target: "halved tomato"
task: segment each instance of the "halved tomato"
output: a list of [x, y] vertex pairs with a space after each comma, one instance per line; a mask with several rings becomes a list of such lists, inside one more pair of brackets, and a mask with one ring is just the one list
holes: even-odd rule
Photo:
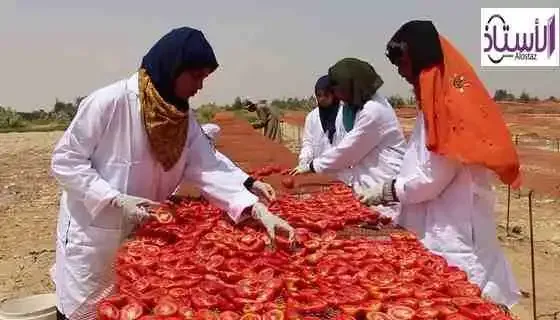
[[439, 311], [437, 309], [429, 307], [423, 307], [425, 308], [420, 308], [416, 310], [415, 314], [415, 318], [418, 319], [435, 319], [438, 317], [439, 313]]
[[219, 319], [222, 320], [239, 320], [241, 316], [235, 312], [231, 311], [220, 312]]
[[120, 320], [135, 320], [141, 317], [143, 313], [143, 307], [137, 302], [131, 302], [126, 305], [120, 310]]
[[261, 320], [261, 316], [257, 314], [253, 313], [247, 313], [243, 315], [240, 320]]
[[274, 309], [270, 310], [263, 315], [262, 320], [284, 320], [284, 313], [282, 310], [278, 309]]
[[390, 316], [384, 313], [380, 312], [369, 312], [368, 314], [367, 312], [366, 319], [369, 320], [393, 320]]
[[399, 320], [409, 320], [414, 318], [415, 312], [412, 308], [404, 306], [401, 306], [395, 305], [388, 308], [387, 313], [392, 319]]
[[217, 255], [212, 255], [206, 265], [206, 267], [208, 270], [212, 270], [217, 269], [224, 263], [225, 259], [222, 255], [219, 255], [215, 254]]
[[152, 312], [156, 315], [165, 316], [170, 316], [175, 315], [178, 311], [178, 307], [177, 303], [176, 303], [170, 299], [161, 299], [154, 308]]
[[97, 308], [97, 318], [101, 320], [118, 320], [120, 316], [120, 314], [119, 309], [112, 304], [107, 302], [102, 302]]
[[442, 316], [446, 316], [460, 312], [458, 311], [460, 310], [456, 307], [452, 305], [448, 304], [438, 304], [433, 307], [433, 308], [437, 310]]

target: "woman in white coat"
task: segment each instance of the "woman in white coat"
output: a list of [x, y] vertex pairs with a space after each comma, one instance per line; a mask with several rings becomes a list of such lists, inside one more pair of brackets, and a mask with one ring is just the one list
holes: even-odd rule
[[405, 144], [403, 133], [394, 110], [385, 97], [377, 92], [383, 83], [381, 78], [369, 63], [353, 58], [344, 58], [329, 69], [329, 78], [336, 96], [345, 103], [342, 109], [342, 129], [347, 132], [337, 145], [327, 150], [317, 157], [307, 163], [303, 163], [291, 171], [294, 175], [311, 172], [324, 173], [335, 173], [341, 170], [348, 170], [351, 177], [351, 184], [354, 188], [369, 187], [390, 179], [398, 173], [404, 152]]
[[460, 267], [468, 273], [470, 280], [478, 284], [484, 294], [500, 304], [510, 307], [518, 301], [518, 290], [511, 271], [497, 240], [493, 212], [495, 193], [492, 186], [492, 171], [505, 183], [519, 185], [519, 161], [508, 130], [497, 105], [492, 99], [468, 62], [444, 37], [440, 36], [431, 21], [411, 21], [401, 27], [387, 44], [387, 57], [398, 67], [398, 71], [415, 89], [418, 106], [416, 125], [410, 139], [400, 174], [389, 182], [363, 191], [362, 200], [367, 203], [384, 203], [398, 201], [402, 209], [398, 219], [399, 224], [415, 232], [427, 248], [433, 252], [446, 258], [449, 263]]
[[[305, 165], [309, 163], [314, 159], [319, 157], [326, 151], [339, 143], [346, 133], [342, 121], [342, 109], [340, 101], [336, 98], [332, 89], [328, 75], [324, 75], [318, 79], [315, 85], [315, 94], [318, 106], [306, 115], [303, 132], [301, 149], [299, 155], [299, 165]], [[348, 169], [341, 170], [336, 173], [336, 178], [346, 184], [350, 185], [352, 180]]]
[[131, 76], [92, 93], [82, 102], [75, 117], [55, 148], [52, 160], [52, 171], [63, 190], [61, 198], [57, 234], [55, 278], [58, 311], [61, 318], [84, 319], [95, 317], [95, 303], [110, 291], [113, 260], [122, 240], [127, 237], [137, 224], [148, 217], [146, 206], [165, 200], [182, 181], [193, 183], [206, 194], [210, 202], [226, 211], [235, 223], [248, 216], [260, 220], [272, 237], [276, 226], [285, 230], [293, 237], [293, 228], [272, 213], [238, 182], [244, 178], [240, 169], [230, 166], [217, 158], [189, 107], [188, 100], [201, 89], [204, 79], [219, 66], [212, 49], [201, 31], [185, 27], [173, 30], [158, 41], [144, 57], [139, 71]]

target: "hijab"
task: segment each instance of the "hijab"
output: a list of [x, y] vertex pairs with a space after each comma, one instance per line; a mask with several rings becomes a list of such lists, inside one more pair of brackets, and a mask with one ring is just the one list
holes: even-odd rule
[[148, 52], [143, 58], [139, 72], [139, 87], [140, 103], [144, 125], [150, 145], [153, 157], [161, 164], [165, 171], [169, 171], [174, 166], [181, 156], [187, 139], [188, 129], [188, 101], [175, 96], [174, 92], [175, 80], [183, 71], [193, 69], [208, 68], [213, 72], [218, 66], [213, 50], [201, 31], [186, 27], [174, 29], [160, 39]]
[[411, 21], [402, 26], [387, 45], [388, 55], [392, 62], [399, 62], [395, 57], [395, 43], [399, 43], [401, 47], [408, 48], [414, 72], [418, 73], [419, 80], [415, 90], [420, 109], [424, 116], [427, 135], [427, 146], [428, 150], [466, 164], [483, 166], [495, 172], [503, 182], [517, 188], [521, 184], [519, 159], [509, 131], [498, 106], [490, 95], [472, 67], [462, 54], [444, 37], [439, 34], [430, 21]]
[[[336, 118], [338, 113], [339, 107], [339, 102], [337, 99], [333, 99], [332, 105], [326, 107], [322, 106], [318, 106], [320, 121], [322, 126], [323, 132], [327, 134], [330, 143], [332, 144], [336, 130]], [[315, 85], [315, 91], [316, 95], [319, 91], [328, 92], [332, 92], [332, 89], [328, 75], [324, 75], [318, 79]]]
[[355, 58], [344, 58], [331, 67], [328, 74], [332, 85], [341, 87], [341, 89], [350, 93], [351, 97], [350, 101], [346, 101], [343, 110], [343, 120], [346, 131], [350, 131], [353, 128], [357, 112], [361, 109], [366, 102], [370, 100], [377, 91], [383, 84], [383, 80], [369, 63]]

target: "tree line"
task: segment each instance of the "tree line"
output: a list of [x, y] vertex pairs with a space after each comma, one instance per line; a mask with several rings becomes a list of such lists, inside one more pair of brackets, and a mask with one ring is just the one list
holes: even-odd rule
[[[44, 108], [30, 112], [19, 112], [12, 108], [4, 106], [0, 106], [0, 132], [12, 131], [51, 130], [62, 130], [68, 125], [75, 115], [81, 102], [85, 97], [80, 96], [69, 102], [66, 102], [56, 99], [54, 104], [50, 109]], [[204, 104], [198, 107], [196, 111], [197, 117], [201, 123], [209, 122], [213, 118], [214, 114], [222, 110], [233, 111], [237, 113], [243, 113], [245, 101], [240, 97], [236, 97], [231, 104], [220, 105], [213, 103]], [[276, 108], [282, 113], [286, 111], [311, 111], [316, 105], [316, 101], [314, 96], [300, 98], [294, 97], [270, 100], [269, 104]], [[507, 102], [534, 103], [541, 101], [538, 97], [532, 96], [524, 91], [518, 96], [505, 89], [497, 89], [494, 94], [494, 101]], [[388, 98], [389, 103], [395, 108], [409, 107], [414, 106], [416, 102], [414, 97], [403, 97], [399, 95], [393, 95]], [[552, 102], [560, 102], [558, 98], [551, 96], [544, 101]], [[251, 117], [251, 115], [244, 114], [245, 117]]]

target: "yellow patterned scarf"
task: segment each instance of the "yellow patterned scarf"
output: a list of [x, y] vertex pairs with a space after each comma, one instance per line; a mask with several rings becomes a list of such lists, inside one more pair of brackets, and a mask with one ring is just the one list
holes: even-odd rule
[[146, 130], [153, 155], [167, 172], [174, 166], [181, 156], [186, 142], [188, 130], [188, 112], [182, 112], [172, 105], [163, 100], [154, 86], [145, 69], [139, 69], [139, 85], [140, 101], [144, 126]]

